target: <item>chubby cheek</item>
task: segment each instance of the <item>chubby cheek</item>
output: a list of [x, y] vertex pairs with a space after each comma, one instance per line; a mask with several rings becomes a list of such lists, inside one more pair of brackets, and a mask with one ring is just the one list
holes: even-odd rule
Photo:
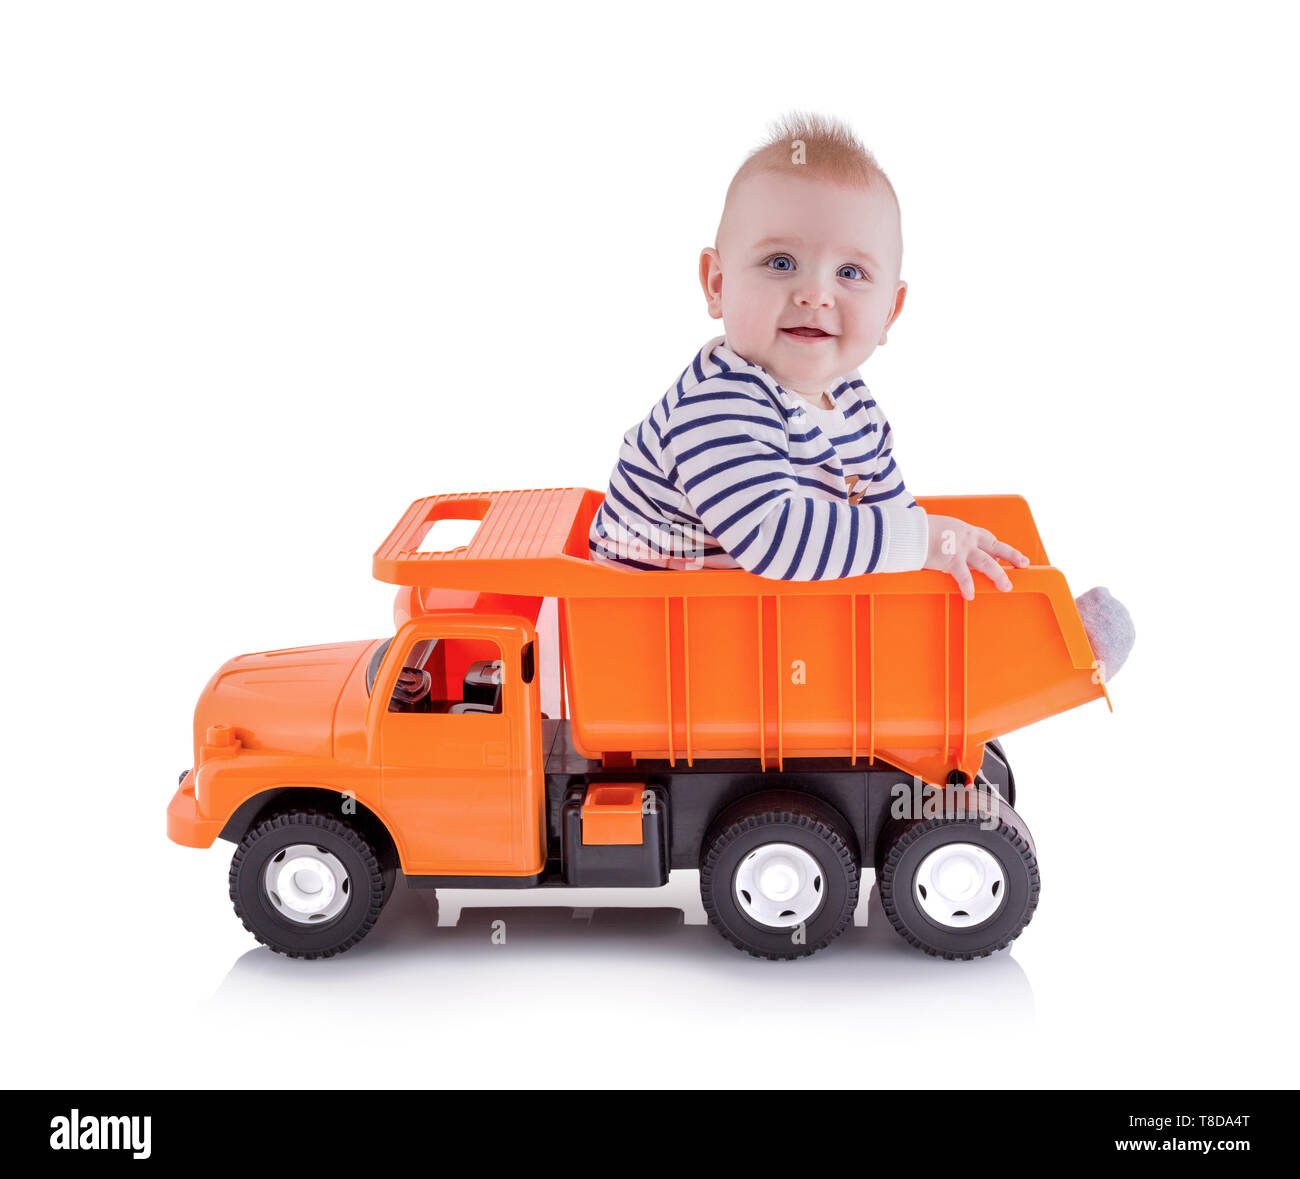
[[738, 343], [744, 342], [752, 347], [770, 344], [777, 332], [786, 308], [780, 292], [771, 284], [735, 282], [729, 290], [724, 280], [723, 314], [729, 338]]
[[842, 334], [841, 343], [844, 350], [855, 353], [874, 347], [879, 339], [879, 328], [875, 326], [874, 321], [863, 320], [845, 326]]
[[879, 314], [876, 308], [861, 308], [855, 310], [854, 314], [844, 316], [841, 323], [842, 331], [842, 345], [848, 350], [856, 352], [876, 347], [888, 316], [887, 312]]

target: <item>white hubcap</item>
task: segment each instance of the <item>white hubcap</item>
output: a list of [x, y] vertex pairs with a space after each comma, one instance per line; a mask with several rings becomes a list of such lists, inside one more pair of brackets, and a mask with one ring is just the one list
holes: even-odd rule
[[804, 849], [788, 843], [770, 843], [757, 848], [746, 857], [737, 868], [734, 886], [736, 899], [742, 911], [758, 923], [775, 928], [791, 928], [807, 920], [816, 912], [822, 900], [824, 885], [822, 870], [814, 857]]
[[324, 849], [313, 845], [299, 844], [284, 849], [268, 863], [264, 877], [264, 886], [268, 898], [279, 914], [297, 923], [318, 924], [337, 916], [348, 903], [350, 888], [347, 872], [338, 858]]
[[955, 842], [943, 845], [930, 853], [921, 861], [914, 879], [915, 899], [922, 911], [936, 923], [951, 928], [967, 928], [981, 923], [995, 914], [1003, 902], [1006, 889], [1005, 875], [999, 861], [983, 847], [971, 843]]

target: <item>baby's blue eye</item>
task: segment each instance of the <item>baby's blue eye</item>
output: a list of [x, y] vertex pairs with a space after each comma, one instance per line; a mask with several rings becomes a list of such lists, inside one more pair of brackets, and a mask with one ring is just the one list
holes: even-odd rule
[[794, 264], [792, 259], [787, 255], [776, 255], [768, 260], [767, 265], [775, 270], [784, 272], [793, 269]]
[[[847, 264], [840, 268], [839, 275], [841, 277], [852, 279], [856, 277], [865, 278], [867, 277], [864, 271], [858, 266], [851, 264]], [[846, 274], [845, 271], [854, 272]]]

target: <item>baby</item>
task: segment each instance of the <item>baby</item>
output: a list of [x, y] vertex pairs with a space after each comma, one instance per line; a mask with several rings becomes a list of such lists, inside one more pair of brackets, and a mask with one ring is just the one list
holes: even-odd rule
[[[790, 115], [740, 167], [728, 188], [714, 246], [703, 249], [699, 273], [711, 318], [722, 318], [725, 334], [708, 341], [642, 422], [627, 431], [602, 505], [591, 524], [590, 556], [643, 569], [740, 567], [761, 576], [787, 580], [815, 580], [926, 568], [949, 573], [967, 600], [974, 598], [973, 573], [981, 573], [1003, 592], [1013, 587], [998, 559], [1023, 568], [1028, 558], [984, 529], [921, 509], [904, 484], [889, 423], [857, 372], [902, 312], [907, 286], [900, 278], [902, 251], [900, 207], [888, 178], [850, 130], [831, 119]], [[1122, 606], [1100, 587], [1077, 600], [1105, 679], [1115, 674], [1132, 644], [1132, 626]]]

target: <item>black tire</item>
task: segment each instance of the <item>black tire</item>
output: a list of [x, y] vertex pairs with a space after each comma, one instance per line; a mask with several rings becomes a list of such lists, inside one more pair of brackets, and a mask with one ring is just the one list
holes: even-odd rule
[[[247, 930], [273, 951], [292, 957], [309, 959], [329, 957], [348, 950], [365, 937], [377, 920], [391, 890], [394, 872], [385, 868], [370, 841], [356, 829], [338, 819], [315, 810], [303, 809], [274, 814], [249, 831], [236, 848], [229, 873], [230, 894], [235, 910]], [[294, 845], [305, 845], [327, 854], [346, 873], [342, 885], [335, 888], [342, 908], [316, 924], [285, 916], [286, 906], [277, 907], [275, 890], [267, 887], [267, 868]]]
[[[951, 801], [954, 795], [965, 793], [960, 787], [945, 791], [944, 813], [932, 817], [893, 821], [884, 830], [877, 850], [877, 879], [882, 907], [891, 924], [909, 943], [930, 955], [965, 960], [986, 956], [1009, 945], [1028, 924], [1040, 898], [1040, 875], [1033, 841], [1022, 819], [1002, 799], [994, 823], [981, 818], [972, 805], [967, 814]], [[931, 896], [918, 881], [918, 871], [933, 852], [949, 844], [972, 844], [988, 853], [1000, 868], [1001, 880], [994, 875], [989, 897], [994, 897], [997, 908], [976, 923], [961, 928], [935, 919], [932, 912], [946, 905], [941, 893]], [[974, 915], [955, 907], [950, 921], [968, 920]]]
[[[742, 800], [722, 813], [705, 839], [700, 871], [702, 903], [711, 921], [732, 944], [756, 957], [778, 960], [806, 957], [829, 944], [851, 922], [859, 897], [859, 864], [854, 841], [844, 820], [831, 808], [811, 798], [794, 793], [772, 792]], [[794, 925], [775, 926], [760, 922], [742, 907], [742, 898], [737, 895], [737, 879], [742, 867], [768, 845], [787, 844], [803, 850], [815, 861], [818, 873], [811, 888], [820, 895], [815, 908]]]

